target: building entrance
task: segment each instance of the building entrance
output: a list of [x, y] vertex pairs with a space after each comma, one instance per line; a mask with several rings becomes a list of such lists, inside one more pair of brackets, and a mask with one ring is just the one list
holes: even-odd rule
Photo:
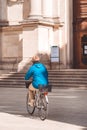
[[73, 52], [74, 56], [74, 60], [73, 58], [74, 64], [74, 68], [83, 69], [87, 68], [87, 0], [73, 0], [73, 46], [74, 54]]

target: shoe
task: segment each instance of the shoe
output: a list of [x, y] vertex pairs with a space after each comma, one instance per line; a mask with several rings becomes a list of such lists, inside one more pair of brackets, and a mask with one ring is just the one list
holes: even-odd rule
[[28, 105], [33, 107], [35, 105], [31, 102], [29, 102]]
[[31, 102], [30, 102], [27, 104], [33, 107], [35, 102], [36, 101], [32, 99]]

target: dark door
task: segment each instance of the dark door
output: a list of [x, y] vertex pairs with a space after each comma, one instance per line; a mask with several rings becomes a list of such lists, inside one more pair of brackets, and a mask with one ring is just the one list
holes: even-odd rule
[[73, 0], [73, 46], [74, 54], [73, 52], [74, 56], [74, 61], [73, 59], [74, 63], [74, 68], [87, 68], [87, 0]]

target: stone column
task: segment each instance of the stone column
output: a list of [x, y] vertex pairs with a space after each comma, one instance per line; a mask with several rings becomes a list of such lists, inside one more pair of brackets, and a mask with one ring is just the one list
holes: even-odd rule
[[47, 17], [54, 18], [58, 17], [58, 0], [43, 0], [42, 4], [43, 2], [42, 6], [44, 7], [42, 7], [43, 11], [42, 10], [43, 17]]
[[65, 6], [65, 25], [66, 25], [65, 29], [66, 33], [65, 31], [66, 38], [67, 48], [67, 68], [72, 68], [73, 62], [73, 29], [72, 25], [73, 19], [73, 0], [65, 0], [66, 5]]
[[42, 15], [41, 2], [43, 0], [29, 0], [29, 10], [30, 8], [29, 13], [29, 18], [36, 18], [36, 19], [41, 17]]
[[42, 10], [43, 17], [52, 17], [52, 1], [54, 0], [43, 0], [42, 5], [43, 6], [42, 8], [43, 12]]
[[7, 23], [7, 0], [2, 1], [4, 0], [0, 0], [0, 25], [3, 25]]
[[56, 17], [54, 18], [58, 17], [58, 0], [53, 0], [53, 9], [52, 7], [53, 12], [52, 10], [53, 17]]

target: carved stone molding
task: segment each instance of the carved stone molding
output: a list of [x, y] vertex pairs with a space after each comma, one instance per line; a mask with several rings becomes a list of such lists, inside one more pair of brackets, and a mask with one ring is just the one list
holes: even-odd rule
[[27, 19], [29, 20], [25, 20], [21, 22], [21, 25], [26, 26], [30, 26], [39, 25], [51, 27], [58, 29], [60, 26], [61, 28], [61, 23], [59, 22], [54, 22], [42, 19], [42, 20], [35, 19], [31, 20], [33, 19]]
[[17, 0], [10, 0], [8, 1], [15, 2], [19, 0]]
[[8, 21], [4, 21], [0, 20], [0, 27], [7, 26], [8, 26]]
[[16, 31], [22, 31], [23, 27], [20, 25], [18, 26], [8, 26], [0, 27], [0, 32], [10, 32], [13, 31], [11, 32]]
[[8, 2], [17, 3], [21, 3], [25, 1], [23, 0], [8, 0]]

